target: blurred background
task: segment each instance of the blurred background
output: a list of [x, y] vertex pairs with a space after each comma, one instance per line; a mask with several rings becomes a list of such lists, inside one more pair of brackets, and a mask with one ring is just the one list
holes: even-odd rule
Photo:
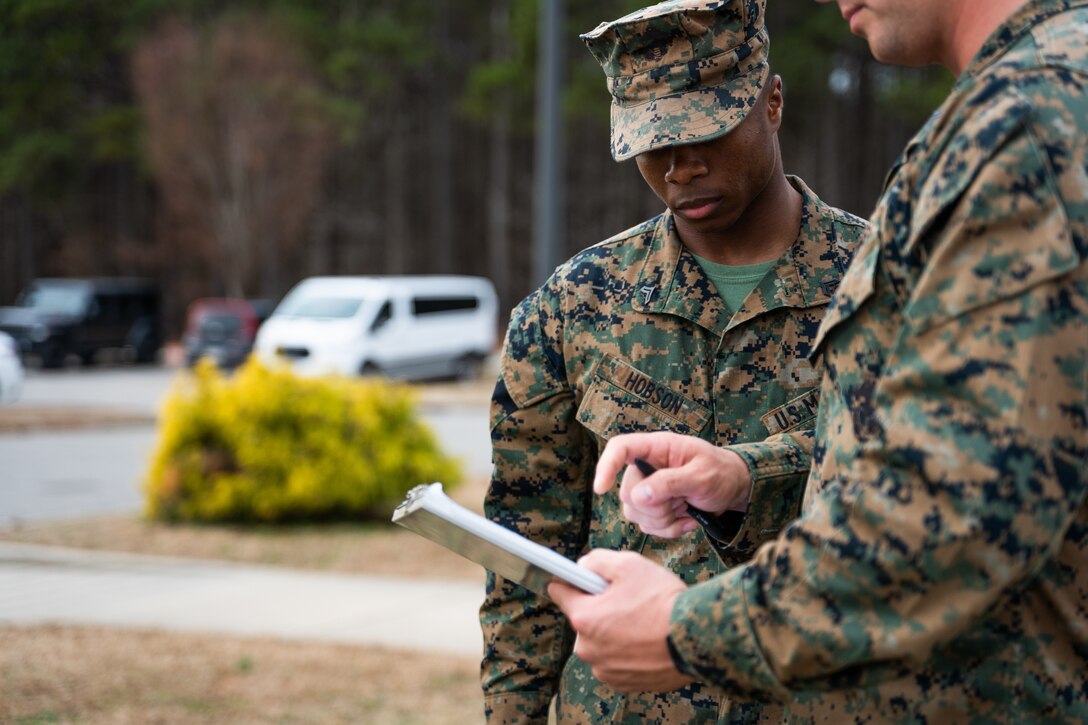
[[[177, 339], [190, 301], [210, 296], [276, 299], [303, 277], [319, 274], [470, 273], [494, 280], [503, 315], [562, 259], [661, 210], [631, 163], [615, 164], [608, 154], [608, 96], [601, 71], [576, 36], [644, 4], [641, 0], [601, 0], [540, 6], [536, 0], [16, 0], [0, 4], [0, 305], [9, 305], [32, 278], [54, 276], [139, 276], [157, 280], [162, 290], [165, 335]], [[872, 62], [863, 43], [849, 35], [835, 5], [773, 1], [768, 9], [773, 70], [785, 78], [787, 109], [782, 139], [787, 172], [799, 174], [826, 200], [865, 217], [875, 201], [885, 172], [907, 139], [934, 108], [951, 81], [944, 71], [895, 69]], [[544, 153], [561, 180], [559, 197], [535, 201], [543, 183], [535, 159]], [[539, 93], [550, 67], [556, 93]], [[538, 144], [542, 122], [552, 145]], [[558, 28], [547, 34], [548, 9]]]

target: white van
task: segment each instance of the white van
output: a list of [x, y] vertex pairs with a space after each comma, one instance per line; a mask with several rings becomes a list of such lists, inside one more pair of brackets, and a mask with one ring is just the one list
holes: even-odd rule
[[471, 377], [478, 373], [480, 364], [495, 346], [497, 330], [497, 298], [493, 283], [482, 277], [429, 275], [425, 276], [352, 276], [314, 277], [303, 280], [291, 290], [259, 329], [255, 344], [256, 353], [264, 362], [287, 361], [302, 375], [336, 373], [344, 375], [379, 373], [398, 378], [419, 379], [448, 376]]

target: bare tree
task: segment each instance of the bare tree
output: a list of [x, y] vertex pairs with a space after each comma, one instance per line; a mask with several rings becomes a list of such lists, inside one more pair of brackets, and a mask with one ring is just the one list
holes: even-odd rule
[[[486, 232], [488, 265], [487, 272], [496, 286], [503, 310], [513, 305], [510, 280], [510, 219], [512, 206], [511, 175], [511, 145], [510, 132], [512, 111], [509, 93], [502, 93], [496, 100], [492, 117], [489, 138], [489, 164], [487, 176], [486, 204], [487, 218]], [[494, 47], [493, 54], [498, 62], [507, 62], [511, 54], [509, 37], [511, 8], [505, 0], [496, 0], [491, 7], [491, 30]]]
[[207, 231], [214, 244], [198, 252], [212, 260], [224, 291], [232, 296], [281, 294], [280, 269], [303, 259], [301, 247], [306, 219], [318, 200], [320, 174], [335, 138], [323, 112], [323, 93], [316, 75], [287, 35], [262, 18], [249, 15], [228, 15], [216, 21], [205, 35], [178, 20], [167, 21], [138, 46], [133, 57], [134, 86], [145, 119], [148, 156], [169, 215]]

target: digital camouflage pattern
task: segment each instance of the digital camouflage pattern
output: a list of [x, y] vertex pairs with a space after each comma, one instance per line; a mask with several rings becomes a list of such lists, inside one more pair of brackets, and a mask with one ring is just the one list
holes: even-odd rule
[[[776, 263], [736, 313], [731, 314], [693, 256], [682, 247], [669, 212], [576, 255], [514, 310], [491, 410], [494, 472], [485, 503], [487, 516], [573, 559], [594, 547], [641, 551], [696, 584], [724, 571], [723, 561], [741, 563], [775, 532], [772, 522], [797, 516], [810, 459], [819, 374], [806, 359], [828, 303], [862, 231], [864, 222], [820, 202], [798, 178], [790, 181], [804, 196], [799, 238]], [[491, 574], [481, 614], [485, 643], [482, 677], [487, 714], [491, 723], [544, 723], [554, 694], [558, 693], [559, 722], [743, 722], [753, 720], [759, 708], [739, 706], [698, 682], [676, 693], [621, 695], [594, 679], [587, 665], [572, 655], [573, 632], [552, 602]], [[723, 444], [756, 441], [739, 447], [756, 479], [748, 514], [732, 541], [720, 542], [720, 559], [700, 529], [674, 541], [648, 537], [623, 520], [617, 493], [594, 497], [591, 484], [598, 454], [610, 436], [638, 430], [673, 430]]]
[[768, 36], [764, 23], [765, 0], [673, 0], [642, 9], [617, 20], [603, 23], [581, 37], [604, 70], [611, 98], [611, 151], [617, 161], [631, 158], [649, 149], [704, 141], [723, 135], [740, 123], [755, 104], [770, 70], [767, 62]]
[[1022, 7], [982, 48], [939, 111], [908, 146], [887, 184], [870, 228], [824, 321], [816, 347], [827, 371], [822, 387], [813, 470], [800, 519], [758, 551], [750, 563], [683, 593], [673, 611], [670, 643], [681, 668], [740, 697], [788, 703], [788, 721], [912, 723], [1059, 723], [1088, 721], [1088, 247], [1088, 2], [1033, 1]]

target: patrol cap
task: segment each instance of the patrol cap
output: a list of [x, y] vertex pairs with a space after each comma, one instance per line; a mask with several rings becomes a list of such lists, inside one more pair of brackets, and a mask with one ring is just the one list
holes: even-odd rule
[[706, 141], [726, 133], [740, 123], [755, 104], [768, 75], [768, 35], [764, 24], [765, 0], [668, 0], [602, 24], [580, 37], [604, 69], [611, 98], [611, 153], [618, 162], [655, 148]]

